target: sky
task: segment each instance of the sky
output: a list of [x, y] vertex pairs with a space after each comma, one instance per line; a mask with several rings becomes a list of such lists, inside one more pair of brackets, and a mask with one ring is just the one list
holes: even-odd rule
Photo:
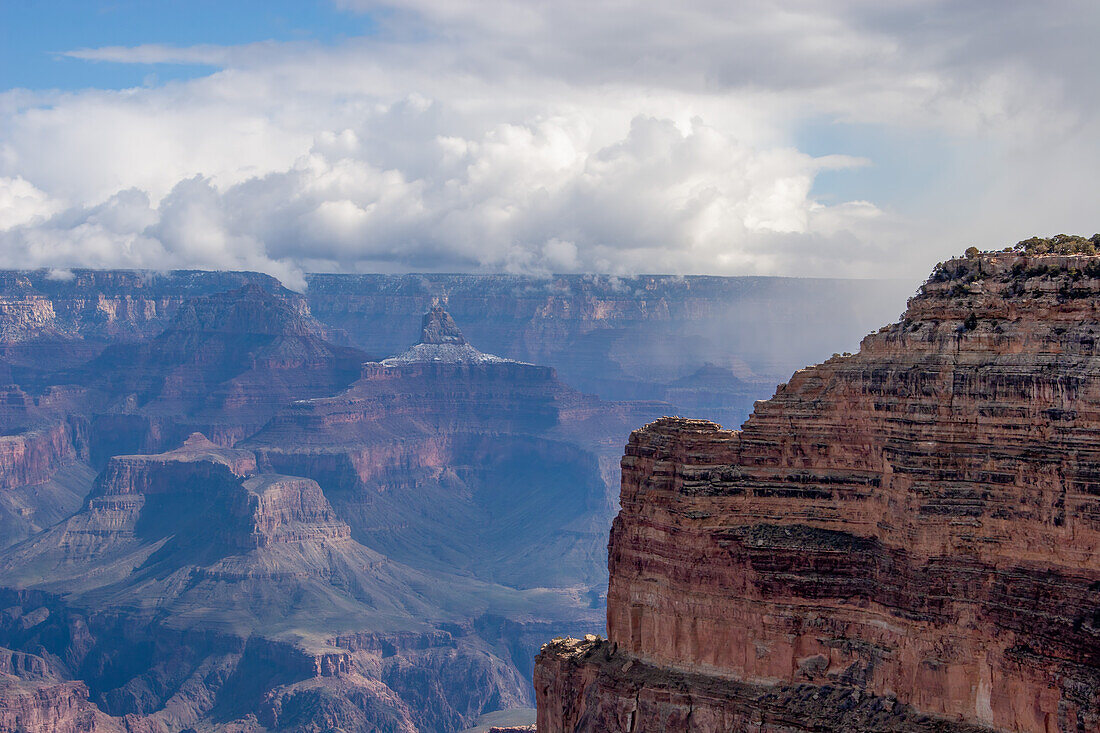
[[0, 0], [0, 267], [216, 268], [261, 270], [299, 288], [309, 271], [781, 275], [915, 278], [971, 245], [998, 249], [1035, 234], [1092, 233], [1099, 229], [1100, 109], [1100, 4], [1090, 0], [891, 0], [681, 0], [677, 2], [546, 0], [189, 0]]

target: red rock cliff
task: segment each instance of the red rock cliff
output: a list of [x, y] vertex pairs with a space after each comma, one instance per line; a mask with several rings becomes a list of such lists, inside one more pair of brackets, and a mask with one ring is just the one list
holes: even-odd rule
[[[708, 422], [665, 418], [633, 433], [622, 461], [622, 509], [612, 528], [609, 557], [608, 642], [548, 645], [536, 670], [540, 731], [651, 730], [918, 730], [917, 714], [1009, 731], [1100, 731], [1100, 416], [1100, 257], [997, 254], [952, 261], [938, 267], [899, 321], [865, 338], [859, 353], [799, 371], [736, 432]], [[853, 723], [853, 705], [834, 707], [835, 695], [852, 690], [896, 707], [897, 716]], [[800, 714], [808, 689], [821, 704]]]

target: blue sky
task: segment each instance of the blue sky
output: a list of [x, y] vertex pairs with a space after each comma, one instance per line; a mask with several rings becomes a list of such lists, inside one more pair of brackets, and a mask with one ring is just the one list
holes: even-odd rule
[[119, 89], [147, 84], [151, 73], [160, 81], [193, 77], [210, 73], [211, 67], [198, 65], [93, 63], [64, 56], [62, 52], [83, 48], [163, 44], [183, 47], [201, 44], [235, 45], [263, 41], [314, 41], [332, 44], [349, 37], [369, 34], [372, 30], [370, 15], [339, 10], [332, 3], [282, 0], [5, 0], [0, 3], [0, 88], [15, 88], [76, 90], [89, 87]]
[[930, 265], [972, 245], [996, 249], [1033, 234], [1096, 231], [1094, 171], [1100, 166], [1099, 6], [1091, 0], [984, 0], [963, 4], [947, 0], [751, 0], [727, 4], [696, 0], [675, 3], [502, 0], [145, 1], [1, 0], [0, 5], [0, 266], [204, 267], [264, 270], [293, 283], [307, 270], [762, 274], [920, 277]]

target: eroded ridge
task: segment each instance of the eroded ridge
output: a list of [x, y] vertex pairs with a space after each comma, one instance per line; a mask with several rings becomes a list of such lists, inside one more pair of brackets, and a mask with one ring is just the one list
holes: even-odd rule
[[[1094, 731], [1100, 729], [1100, 381], [1096, 342], [1100, 327], [1100, 257], [1087, 255], [1031, 256], [1008, 252], [976, 255], [940, 264], [898, 322], [865, 337], [859, 353], [798, 371], [735, 432], [704, 421], [663, 418], [633, 433], [622, 461], [621, 511], [611, 529], [608, 634], [616, 653], [658, 671], [646, 690], [694, 694], [697, 678], [722, 688], [734, 684], [854, 689], [938, 718], [1012, 731]], [[601, 665], [602, 682], [554, 646], [544, 652], [539, 670], [543, 731], [600, 729], [561, 712], [579, 704], [602, 706], [626, 678]], [[719, 723], [697, 721], [686, 727], [671, 723], [660, 730], [726, 731]], [[634, 730], [653, 729], [636, 696]]]

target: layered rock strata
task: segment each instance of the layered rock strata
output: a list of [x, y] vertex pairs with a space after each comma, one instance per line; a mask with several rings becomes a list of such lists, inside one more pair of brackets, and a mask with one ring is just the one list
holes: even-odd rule
[[258, 273], [185, 271], [158, 272], [77, 270], [69, 271], [34, 270], [28, 271], [0, 270], [0, 382], [14, 381], [28, 387], [38, 383], [61, 369], [73, 368], [93, 358], [108, 345], [154, 337], [167, 326], [178, 309], [191, 298], [255, 284], [286, 299], [301, 301], [301, 297], [284, 288], [272, 277]]
[[[488, 275], [310, 275], [305, 296], [290, 292], [269, 276], [244, 272], [36, 271], [0, 271], [0, 383], [6, 382], [5, 369], [14, 370], [15, 381], [27, 387], [62, 368], [85, 363], [108, 345], [156, 337], [189, 299], [254, 284], [284, 300], [309, 303], [314, 314], [376, 358], [399, 351], [416, 338], [416, 319], [434, 299], [444, 299], [477, 345], [504, 357], [554, 366], [567, 383], [610, 400], [655, 399], [678, 403], [675, 395], [687, 396], [694, 414], [721, 421], [741, 422], [757, 400], [794, 368], [839, 348], [850, 348], [867, 329], [900, 308], [906, 287], [876, 281], [775, 278], [554, 276], [550, 278]], [[694, 373], [708, 365], [737, 374], [717, 391], [710, 391], [707, 376]], [[343, 344], [342, 337], [330, 332], [328, 340]]]
[[561, 384], [552, 368], [519, 362], [480, 352], [467, 342], [449, 314], [435, 306], [423, 318], [420, 342], [393, 358], [363, 364], [361, 376], [348, 390], [332, 397], [296, 401], [278, 414], [261, 432], [241, 444], [256, 453], [265, 470], [315, 477], [362, 544], [422, 569], [467, 572], [479, 578], [522, 588], [571, 585], [603, 586], [602, 547], [612, 511], [605, 469], [633, 424], [664, 413], [670, 406], [658, 403], [608, 403]]
[[[485, 615], [533, 616], [555, 629], [579, 615], [571, 593], [523, 592], [471, 579], [416, 571], [357, 543], [314, 480], [259, 471], [251, 451], [221, 447], [197, 433], [172, 452], [112, 457], [79, 513], [0, 554], [0, 612], [0, 645], [16, 651], [8, 665], [0, 653], [0, 720], [31, 721], [43, 730], [127, 730], [132, 733], [219, 729], [221, 723], [246, 726], [251, 718], [268, 730], [460, 730], [487, 710], [530, 704], [527, 684], [509, 655], [508, 642], [523, 635], [515, 631], [502, 643], [480, 629]], [[29, 653], [49, 661], [48, 676], [26, 661]]]
[[249, 272], [217, 272], [182, 270], [166, 272], [79, 269], [61, 272], [44, 270], [0, 270], [0, 344], [26, 343], [62, 338], [100, 343], [154, 336], [164, 329], [181, 305], [191, 298], [238, 288], [252, 284], [287, 297], [294, 296], [271, 276]]
[[[54, 733], [121, 733], [127, 729], [121, 722], [105, 714], [89, 701], [87, 687], [83, 683], [61, 680], [51, 675], [9, 673], [0, 669], [0, 730], [17, 732]], [[0, 657], [16, 654], [6, 650], [0, 650]]]
[[180, 305], [167, 329], [152, 340], [112, 346], [68, 378], [87, 386], [94, 400], [92, 459], [100, 467], [109, 455], [158, 452], [178, 444], [192, 432], [199, 431], [218, 444], [231, 445], [258, 430], [286, 404], [296, 399], [333, 394], [357, 378], [364, 353], [328, 342], [329, 330], [310, 316], [308, 307], [301, 299], [280, 297], [252, 284], [236, 290], [191, 299]]
[[83, 395], [80, 389], [52, 388], [39, 395], [31, 395], [14, 384], [0, 389], [0, 547], [6, 547], [69, 516], [78, 509], [95, 475], [88, 465], [88, 420], [78, 412]]
[[[609, 554], [608, 643], [584, 647], [552, 645], [545, 649], [536, 672], [541, 731], [562, 731], [631, 730], [830, 730], [830, 703], [854, 693], [947, 721], [1011, 731], [1094, 731], [1100, 729], [1100, 451], [1095, 443], [1100, 417], [1100, 258], [1092, 256], [1027, 256], [1006, 252], [950, 261], [938, 267], [899, 321], [865, 338], [859, 353], [799, 371], [736, 432], [705, 421], [662, 419], [632, 434], [622, 462], [622, 509], [613, 526]], [[866, 730], [917, 730], [918, 725], [877, 719]], [[799, 707], [811, 691], [822, 704]]]
[[633, 733], [667, 733], [671, 731], [750, 731], [754, 733], [851, 733], [855, 731], [889, 731], [899, 733], [988, 733], [988, 728], [924, 714], [894, 698], [869, 695], [852, 686], [799, 683], [788, 685], [756, 684], [727, 677], [651, 664], [619, 649], [616, 644], [590, 636], [585, 639], [558, 639], [544, 648], [533, 681], [540, 692], [537, 731], [621, 731]]

